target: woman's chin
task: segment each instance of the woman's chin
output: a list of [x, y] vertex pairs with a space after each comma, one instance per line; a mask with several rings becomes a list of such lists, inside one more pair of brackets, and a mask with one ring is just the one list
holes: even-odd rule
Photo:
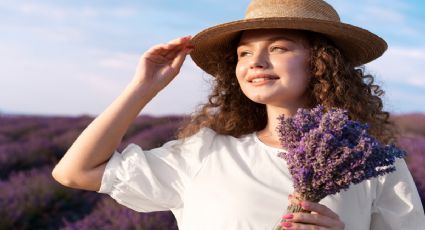
[[269, 105], [273, 105], [277, 103], [274, 99], [273, 101], [272, 98], [266, 97], [249, 97], [250, 100], [256, 103], [260, 104]]
[[248, 98], [252, 101], [256, 103], [263, 104], [267, 104], [269, 100], [266, 100], [269, 98], [262, 96], [264, 95], [257, 95], [253, 96], [248, 96]]

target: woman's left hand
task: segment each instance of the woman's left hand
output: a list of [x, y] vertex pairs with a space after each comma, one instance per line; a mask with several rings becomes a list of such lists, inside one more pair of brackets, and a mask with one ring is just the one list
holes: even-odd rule
[[301, 201], [301, 206], [306, 210], [311, 211], [311, 213], [292, 213], [284, 215], [283, 217], [286, 221], [281, 223], [282, 228], [286, 229], [297, 230], [307, 230], [311, 229], [318, 230], [342, 230], [345, 228], [345, 224], [340, 220], [338, 215], [330, 209], [324, 205], [317, 203], [305, 201]]

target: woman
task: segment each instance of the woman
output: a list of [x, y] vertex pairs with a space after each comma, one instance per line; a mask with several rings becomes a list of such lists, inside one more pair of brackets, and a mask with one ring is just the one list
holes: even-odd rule
[[[371, 124], [370, 133], [386, 144], [391, 142], [394, 135], [386, 112], [382, 111], [381, 90], [373, 82], [373, 77], [366, 75], [356, 67], [379, 57], [386, 49], [385, 41], [366, 30], [340, 22], [336, 11], [322, 0], [253, 0], [248, 8], [245, 19], [208, 28], [193, 37], [184, 37], [151, 48], [141, 57], [133, 80], [119, 97], [85, 129], [54, 169], [53, 176], [61, 183], [70, 187], [91, 190], [109, 194], [120, 203], [140, 212], [170, 210], [174, 213], [180, 229], [271, 229], [280, 218], [289, 202], [286, 198], [293, 192], [291, 179], [286, 163], [275, 154], [282, 152], [276, 132], [278, 115], [292, 116], [298, 108], [310, 108], [321, 103], [325, 108], [340, 107], [349, 110], [350, 118]], [[396, 162], [396, 172], [352, 186], [349, 190], [325, 198], [319, 203], [303, 201], [302, 206], [313, 213], [288, 213], [282, 225], [285, 229], [417, 229], [425, 223], [423, 211], [416, 188], [404, 161]], [[177, 75], [185, 57], [189, 52], [197, 65], [215, 77], [215, 85], [207, 103], [193, 117], [191, 122], [181, 130], [179, 139], [149, 151], [142, 151], [139, 146], [131, 144], [121, 153], [114, 152], [130, 124], [147, 103]]]

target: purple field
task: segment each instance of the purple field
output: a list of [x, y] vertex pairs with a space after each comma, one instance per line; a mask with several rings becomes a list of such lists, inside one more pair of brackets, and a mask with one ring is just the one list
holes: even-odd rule
[[[66, 188], [54, 181], [51, 176], [51, 170], [83, 129], [94, 119], [86, 116], [75, 117], [7, 116], [3, 115], [0, 120], [0, 229], [65, 229], [69, 230], [102, 229], [177, 229], [175, 220], [171, 212], [138, 213], [118, 204], [106, 195]], [[398, 144], [408, 152], [406, 160], [418, 188], [423, 204], [425, 200], [425, 115], [421, 114], [399, 115], [393, 119], [399, 124], [402, 135], [398, 140]], [[183, 117], [175, 116], [154, 117], [148, 116], [140, 116], [133, 124], [125, 136], [119, 150], [121, 150], [130, 143], [137, 143], [145, 149], [149, 149], [160, 146], [167, 141], [175, 138], [174, 134]]]

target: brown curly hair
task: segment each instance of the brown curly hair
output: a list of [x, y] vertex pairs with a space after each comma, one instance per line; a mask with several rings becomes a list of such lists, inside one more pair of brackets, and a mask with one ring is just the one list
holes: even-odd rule
[[[369, 74], [365, 74], [364, 67], [356, 67], [346, 60], [338, 48], [328, 39], [322, 35], [308, 31], [303, 31], [310, 47], [310, 66], [311, 80], [307, 89], [310, 104], [309, 109], [321, 103], [325, 109], [336, 107], [345, 109], [349, 112], [350, 118], [368, 124], [370, 134], [384, 143], [393, 143], [396, 131], [394, 125], [389, 119], [389, 113], [384, 111], [381, 96], [385, 93], [378, 85], [374, 84], [374, 77]], [[240, 34], [231, 44], [235, 51], [226, 57], [216, 57], [227, 61], [223, 62], [210, 61], [215, 64], [222, 63], [227, 63], [217, 67], [218, 71], [215, 76], [212, 87], [212, 92], [209, 96], [207, 103], [203, 104], [180, 129], [178, 133], [179, 138], [191, 136], [203, 127], [211, 128], [218, 133], [237, 137], [264, 129], [267, 123], [267, 114], [265, 105], [253, 102], [244, 95], [238, 83], [235, 73], [235, 68], [237, 63], [236, 48], [240, 38]]]

